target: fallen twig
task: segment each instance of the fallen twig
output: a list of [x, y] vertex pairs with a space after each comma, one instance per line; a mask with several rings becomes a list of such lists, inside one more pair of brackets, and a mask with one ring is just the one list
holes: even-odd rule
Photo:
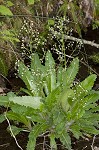
[[90, 41], [82, 39], [81, 39], [71, 36], [66, 35], [62, 35], [56, 31], [53, 32], [52, 30], [52, 34], [59, 36], [57, 37], [62, 37], [63, 36], [65, 40], [70, 40], [74, 41], [79, 42], [82, 44], [90, 45], [90, 46], [94, 47], [99, 48], [99, 44], [92, 42], [94, 41]]
[[4, 115], [8, 123], [10, 131], [16, 143], [16, 144], [20, 150], [23, 150], [23, 148], [19, 145], [15, 136], [13, 132], [9, 121], [6, 115], [6, 112], [5, 115]]

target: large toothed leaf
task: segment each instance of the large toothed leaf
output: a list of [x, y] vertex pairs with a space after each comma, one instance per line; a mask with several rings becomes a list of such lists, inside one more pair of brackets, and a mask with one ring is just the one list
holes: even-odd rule
[[23, 80], [26, 85], [28, 89], [29, 90], [35, 95], [37, 96], [38, 94], [38, 90], [36, 85], [35, 80], [32, 74], [29, 70], [24, 64], [23, 62], [18, 62], [18, 69], [19, 77]]
[[90, 75], [85, 79], [85, 80], [81, 82], [77, 85], [75, 87], [76, 97], [79, 97], [79, 99], [82, 98], [87, 95], [90, 90], [91, 90], [93, 86], [97, 76], [94, 74]]
[[72, 102], [74, 95], [75, 97], [74, 92], [72, 89], [65, 89], [61, 94], [59, 98], [60, 100], [61, 105], [64, 111], [67, 112], [69, 110], [70, 106], [71, 104], [72, 106]]
[[50, 92], [56, 88], [56, 75], [55, 66], [55, 62], [50, 51], [48, 51], [46, 55], [45, 61], [46, 73], [47, 71], [46, 80], [47, 84], [49, 92]]
[[15, 113], [11, 111], [8, 111], [6, 114], [7, 117], [11, 120], [17, 121], [22, 123], [26, 125], [27, 127], [29, 125], [29, 121], [28, 120], [24, 115], [20, 115], [19, 113]]
[[75, 138], [80, 139], [78, 138], [82, 136], [82, 131], [81, 133], [80, 128], [77, 124], [73, 124], [71, 127], [71, 129], [70, 129], [73, 134]]
[[91, 75], [88, 77], [83, 81], [76, 86], [75, 91], [76, 100], [74, 105], [72, 109], [71, 110], [72, 118], [74, 118], [78, 119], [82, 117], [85, 113], [85, 109], [86, 110], [88, 105], [92, 103], [93, 103], [98, 100], [99, 96], [99, 93], [98, 92], [94, 93], [96, 92], [88, 92], [92, 89], [95, 79], [96, 81], [96, 75], [92, 74], [94, 75]]
[[39, 124], [35, 125], [29, 135], [29, 140], [27, 146], [27, 150], [35, 150], [36, 140], [37, 137], [41, 134], [45, 132], [47, 128], [47, 125], [43, 123], [41, 124]]
[[38, 80], [38, 82], [42, 80], [44, 76], [45, 78], [46, 74], [46, 71], [45, 66], [42, 65], [38, 55], [39, 54], [36, 53], [32, 54], [31, 61], [31, 69], [32, 75], [33, 75], [35, 80]]
[[12, 125], [9, 127], [8, 125], [7, 129], [8, 133], [9, 131], [12, 137], [13, 136], [10, 130], [10, 127], [12, 131], [15, 136], [18, 135], [22, 130], [23, 132], [23, 129]]
[[[95, 103], [99, 98], [99, 93], [92, 93], [94, 94], [90, 94], [84, 98], [80, 99], [79, 101], [75, 103], [74, 108], [73, 106], [71, 113], [73, 114], [71, 115], [77, 117], [78, 115], [78, 118], [83, 116], [84, 112], [85, 114], [85, 110], [86, 110], [90, 107], [88, 107], [91, 103]], [[76, 114], [77, 114], [77, 115], [76, 116]]]
[[[86, 133], [89, 133], [89, 134], [95, 134], [95, 135], [98, 135], [99, 134], [99, 130], [96, 129], [93, 124], [95, 124], [92, 121], [91, 122], [87, 120], [81, 120], [79, 121], [79, 125], [82, 131], [85, 131]], [[99, 115], [98, 116], [99, 117]], [[93, 124], [92, 124], [93, 123]]]
[[65, 129], [60, 136], [60, 140], [63, 144], [68, 150], [71, 150], [71, 139], [68, 133], [65, 128], [63, 129]]
[[9, 97], [9, 101], [14, 102], [12, 103], [18, 104], [23, 106], [30, 107], [34, 109], [40, 109], [41, 105], [42, 105], [41, 98], [41, 97], [25, 96], [21, 96], [23, 97], [17, 96], [15, 97]]
[[55, 106], [58, 101], [59, 96], [61, 91], [61, 86], [59, 86], [51, 92], [46, 98], [45, 100], [45, 104], [49, 111], [51, 111], [54, 106]]
[[46, 54], [45, 60], [45, 64], [46, 68], [48, 68], [49, 71], [50, 69], [55, 68], [55, 62], [53, 57], [52, 56], [51, 52], [49, 50]]
[[55, 139], [56, 137], [54, 133], [51, 133], [50, 136], [50, 145], [51, 149], [57, 149], [57, 145]]
[[[92, 103], [95, 103], [99, 98], [99, 92], [95, 92], [95, 93], [90, 94], [81, 100], [83, 101], [80, 102], [80, 106], [86, 107], [86, 109], [88, 105]], [[83, 109], [83, 108], [82, 107], [82, 109]]]
[[79, 59], [78, 58], [74, 58], [70, 65], [70, 68], [69, 66], [64, 74], [63, 81], [63, 85], [69, 87], [71, 87], [74, 80], [78, 72], [79, 66]]

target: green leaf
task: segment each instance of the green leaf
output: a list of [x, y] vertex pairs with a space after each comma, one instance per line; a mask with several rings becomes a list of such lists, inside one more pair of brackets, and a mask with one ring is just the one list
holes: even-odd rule
[[91, 125], [94, 125], [94, 123], [99, 121], [99, 113], [93, 113], [89, 111], [86, 111], [86, 112], [82, 119], [80, 119], [80, 123], [83, 119], [83, 123], [85, 121], [86, 124], [87, 122], [87, 125], [91, 123]]
[[49, 93], [56, 88], [56, 75], [55, 66], [55, 62], [50, 51], [48, 51], [45, 58], [45, 65], [47, 74], [46, 77], [47, 86], [48, 86]]
[[9, 101], [14, 102], [12, 103], [18, 104], [23, 106], [30, 107], [34, 109], [40, 109], [40, 108], [43, 103], [41, 101], [42, 98], [40, 97], [26, 96], [21, 96], [23, 97], [17, 96], [15, 97], [9, 97]]
[[87, 125], [89, 126], [83, 125], [81, 125], [81, 130], [85, 131], [87, 133], [97, 135], [99, 134], [99, 130], [98, 130], [93, 126], [89, 125], [91, 126]]
[[6, 96], [0, 96], [0, 106], [5, 106], [5, 107], [9, 105], [10, 101], [9, 103], [9, 98]]
[[44, 122], [44, 121], [41, 115], [40, 116], [40, 111], [38, 110], [36, 110], [31, 107], [32, 108], [23, 106], [22, 105], [12, 104], [11, 106], [11, 110], [15, 113], [25, 116], [26, 116], [26, 118], [33, 122], [37, 122], [41, 123]]
[[97, 107], [92, 108], [91, 112], [99, 112], [99, 106], [95, 106]]
[[34, 0], [27, 0], [29, 5], [30, 5], [34, 4]]
[[45, 102], [46, 107], [50, 110], [49, 111], [53, 108], [58, 101], [61, 90], [61, 86], [59, 86], [55, 89], [46, 97]]
[[82, 136], [82, 135], [81, 131], [79, 130], [81, 130], [79, 126], [77, 124], [73, 124], [70, 128], [70, 130], [73, 134], [75, 138], [80, 139], [78, 138]]
[[20, 41], [17, 37], [13, 31], [9, 30], [2, 30], [4, 31], [0, 31], [0, 39], [4, 39], [3, 40], [12, 42], [14, 45], [14, 42], [20, 42]]
[[25, 93], [30, 96], [34, 95], [31, 93], [32, 92], [28, 90], [23, 88], [20, 88], [20, 92], [21, 91]]
[[34, 80], [37, 84], [36, 83], [37, 88], [39, 91], [39, 95], [45, 96], [44, 93], [43, 89], [44, 90], [43, 88], [45, 85], [44, 86], [45, 82], [44, 83], [46, 76], [46, 71], [45, 66], [42, 65], [40, 60], [38, 54], [34, 53], [33, 55], [32, 53], [31, 62], [31, 72], [33, 76]]
[[[78, 84], [74, 87], [75, 94], [75, 98], [76, 102], [75, 100], [73, 107], [72, 106], [70, 114], [72, 119], [77, 119], [81, 118], [84, 114], [86, 109], [85, 108], [87, 105], [88, 107], [87, 103], [90, 104], [93, 100], [93, 102], [96, 101], [97, 97], [98, 99], [98, 95], [96, 94], [92, 94], [91, 96], [90, 91], [91, 90], [94, 84], [94, 82], [96, 79], [96, 75], [94, 74], [92, 74], [83, 81]], [[88, 95], [88, 99], [87, 97]]]
[[6, 121], [6, 119], [3, 114], [0, 114], [0, 123], [2, 123], [5, 119]]
[[37, 113], [35, 114], [33, 114], [29, 117], [32, 122], [44, 123], [42, 122], [46, 121], [44, 119], [41, 115], [41, 113], [40, 115], [38, 111], [38, 115]]
[[52, 133], [49, 135], [50, 139], [50, 145], [51, 149], [57, 150], [57, 145], [55, 140], [55, 136], [56, 137], [54, 133]]
[[29, 70], [24, 64], [24, 63], [19, 61], [18, 64], [18, 69], [19, 77], [23, 80], [26, 85], [29, 91], [30, 89], [31, 93], [35, 95], [36, 96], [38, 96], [38, 89], [36, 85], [36, 83], [32, 74], [30, 70], [29, 72]]
[[14, 5], [11, 1], [7, 1], [7, 2], [6, 6], [9, 7], [13, 6]]
[[61, 94], [59, 98], [63, 109], [66, 113], [69, 109], [70, 107], [70, 104], [72, 100], [75, 95], [73, 90], [71, 89], [67, 89], [63, 90], [63, 92]]
[[15, 126], [11, 125], [9, 128], [9, 125], [7, 129], [8, 133], [9, 131], [12, 137], [13, 136], [11, 132], [10, 132], [10, 128], [11, 126], [11, 129], [13, 133], [15, 136], [21, 132], [19, 131], [23, 131], [23, 129], [21, 128], [19, 128]]
[[54, 25], [55, 21], [51, 19], [48, 19], [48, 24], [50, 25]]
[[[61, 137], [60, 136], [64, 131], [65, 128], [66, 130], [66, 123], [67, 119], [66, 121], [66, 116], [60, 108], [56, 109], [58, 108], [56, 107], [57, 108], [52, 111], [53, 117], [53, 123], [55, 127], [56, 135], [57, 138]], [[58, 137], [58, 135], [59, 135], [59, 136]]]
[[77, 85], [75, 86], [76, 90], [75, 88], [76, 92], [76, 96], [80, 99], [80, 96], [82, 98], [87, 95], [90, 90], [91, 90], [93, 86], [97, 76], [94, 74], [90, 75], [89, 75], [85, 80], [81, 82]]
[[30, 111], [31, 113], [31, 109], [33, 110], [35, 109], [29, 108], [31, 107], [27, 107], [14, 103], [16, 104], [12, 103], [14, 104], [11, 104], [11, 109], [12, 111], [21, 115], [27, 116], [25, 115], [29, 114], [26, 112]]
[[38, 124], [34, 126], [32, 131], [30, 132], [29, 136], [29, 140], [27, 146], [27, 150], [35, 150], [36, 140], [36, 139], [40, 134], [45, 132], [47, 128], [46, 124], [44, 123], [40, 124]]
[[[60, 123], [59, 124], [56, 124], [56, 128], [55, 129], [56, 133], [60, 134], [59, 135], [60, 138], [60, 136], [64, 131], [65, 125], [64, 120], [65, 122], [64, 118], [62, 119], [59, 118], [59, 117], [60, 115], [59, 116], [58, 114], [58, 119], [57, 118], [54, 122], [56, 123]], [[61, 121], [61, 122], [58, 121], [58, 120], [59, 119]], [[62, 121], [63, 121], [64, 122], [62, 122]]]
[[30, 124], [27, 118], [24, 116], [17, 113], [15, 113], [11, 111], [10, 111], [6, 113], [6, 115], [9, 119], [14, 120], [15, 120], [24, 124], [28, 127], [29, 127], [29, 123]]
[[76, 104], [72, 110], [73, 116], [75, 115], [77, 118], [81, 118], [84, 114], [86, 112], [84, 111], [88, 109], [89, 110], [90, 109], [89, 106], [91, 103], [96, 102], [99, 98], [99, 94], [95, 93], [94, 93], [92, 94], [91, 94], [87, 96], [81, 100], [79, 101], [81, 102], [76, 103]]
[[15, 97], [17, 95], [13, 92], [8, 92], [7, 95], [9, 97]]
[[88, 105], [89, 107], [89, 104], [94, 103], [99, 99], [99, 93], [93, 93], [89, 95], [82, 99], [81, 103], [79, 104], [82, 106], [87, 108]]
[[62, 66], [59, 66], [57, 70], [57, 86], [60, 86], [58, 85], [63, 84], [63, 78], [64, 70]]
[[60, 140], [63, 144], [68, 150], [71, 150], [71, 139], [67, 131], [65, 130], [67, 129], [65, 129], [60, 136]]
[[41, 82], [46, 75], [46, 71], [45, 66], [42, 65], [40, 60], [38, 54], [34, 53], [33, 55], [32, 53], [31, 62], [31, 71], [33, 75], [35, 80], [38, 81], [39, 84], [39, 80]]
[[0, 13], [3, 15], [9, 16], [13, 16], [13, 13], [10, 11], [11, 10], [3, 5], [0, 5]]
[[70, 65], [70, 68], [69, 66], [64, 74], [63, 80], [63, 84], [66, 88], [67, 85], [67, 87], [71, 87], [74, 80], [78, 72], [79, 66], [79, 59], [78, 58], [74, 58]]

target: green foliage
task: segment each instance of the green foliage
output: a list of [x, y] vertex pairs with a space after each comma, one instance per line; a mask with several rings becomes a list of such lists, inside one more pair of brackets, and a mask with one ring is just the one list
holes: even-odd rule
[[3, 53], [0, 53], [0, 73], [5, 76], [7, 76], [8, 72], [8, 67], [6, 63], [5, 57]]
[[44, 122], [45, 123], [38, 124], [34, 126], [32, 131], [30, 132], [29, 137], [29, 141], [27, 145], [27, 150], [31, 150], [35, 149], [36, 139], [41, 133], [46, 131], [48, 128], [47, 124]]
[[[13, 17], [13, 13], [11, 8], [10, 10], [10, 8], [14, 7], [14, 3], [12, 1], [6, 0], [8, 1], [1, 1], [0, 6], [1, 21], [0, 26], [1, 30], [0, 31], [0, 66], [1, 70], [0, 68], [0, 73], [5, 76], [9, 75], [8, 74], [8, 70], [11, 69], [12, 66], [14, 66], [16, 54], [15, 53], [15, 43], [18, 42], [19, 42], [15, 29], [14, 30], [12, 23], [13, 25], [11, 17]], [[14, 56], [14, 60], [13, 58]]]
[[[23, 97], [14, 97], [14, 100], [13, 97], [9, 98], [9, 100], [20, 105], [28, 107], [31, 107], [35, 109], [41, 108], [39, 107], [43, 104], [39, 101], [41, 101], [41, 97], [25, 96], [21, 96]], [[27, 100], [28, 98], [28, 102]]]
[[[59, 139], [68, 150], [72, 150], [71, 143], [71, 131], [78, 140], [80, 136], [83, 137], [91, 134], [95, 134], [95, 135], [99, 134], [99, 131], [97, 130], [99, 121], [99, 116], [98, 112], [99, 110], [96, 102], [99, 98], [99, 91], [92, 90], [92, 88], [96, 79], [96, 74], [89, 75], [84, 81], [75, 84], [75, 78], [79, 68], [79, 59], [75, 57], [68, 68], [63, 68], [61, 65], [56, 68], [55, 62], [50, 51], [47, 51], [45, 59], [45, 64], [43, 65], [40, 60], [38, 54], [34, 53], [31, 57], [31, 63], [30, 67], [25, 66], [23, 62], [18, 61], [18, 69], [19, 77], [23, 80], [26, 85], [26, 89], [21, 89], [25, 92], [29, 94], [29, 96], [21, 96], [23, 97], [18, 96], [13, 93], [10, 93], [6, 96], [0, 96], [0, 106], [8, 106], [12, 109], [5, 113], [7, 118], [11, 120], [15, 120], [24, 124], [25, 125], [25, 129], [29, 131], [29, 140], [27, 146], [27, 150], [35, 150], [36, 140], [41, 134], [49, 133], [47, 135], [50, 139], [50, 144], [51, 148], [57, 150], [57, 146], [56, 139]], [[15, 133], [20, 133], [21, 129], [17, 129], [12, 127], [12, 128]], [[1, 115], [1, 121], [5, 120]], [[22, 130], [25, 130], [23, 125]]]
[[0, 116], [0, 123], [2, 123], [5, 119], [4, 115], [2, 113]]
[[33, 5], [36, 1], [37, 2], [41, 0], [27, 0], [29, 5]]
[[34, 4], [34, 0], [27, 0], [29, 5]]
[[48, 19], [48, 25], [54, 25], [54, 23], [55, 23], [53, 19]]
[[99, 64], [99, 53], [94, 53], [96, 54], [91, 55], [89, 58], [95, 63]]
[[9, 7], [13, 6], [15, 4], [10, 1], [6, 1], [6, 6]]
[[9, 41], [13, 43], [14, 45], [14, 42], [19, 42], [19, 39], [18, 39], [16, 34], [15, 34], [13, 30], [12, 31], [10, 30], [2, 30], [4, 31], [0, 31], [0, 39], [4, 40], [5, 41]]
[[30, 124], [28, 118], [27, 120], [26, 116], [18, 114], [19, 113], [15, 113], [11, 111], [10, 110], [7, 114], [7, 117], [11, 120], [17, 120], [19, 122], [23, 123], [26, 127], [30, 128]]
[[13, 14], [8, 7], [4, 6], [5, 5], [0, 5], [0, 12], [2, 15], [9, 16], [13, 16]]
[[[22, 130], [23, 132], [23, 129], [12, 125], [11, 126], [12, 131], [15, 136], [21, 132]], [[9, 126], [7, 129], [8, 133], [10, 130]], [[12, 134], [11, 136], [13, 136]]]
[[[2, 28], [0, 32], [0, 73], [5, 76], [9, 75], [8, 74], [8, 70], [13, 66], [14, 66], [16, 55], [15, 51], [14, 50], [15, 43], [19, 42], [19, 39], [18, 39], [14, 29], [10, 30], [9, 28], [9, 30], [3, 29], [3, 25], [4, 27], [5, 25], [2, 21], [2, 24], [0, 25]], [[13, 44], [13, 48], [12, 47]]]

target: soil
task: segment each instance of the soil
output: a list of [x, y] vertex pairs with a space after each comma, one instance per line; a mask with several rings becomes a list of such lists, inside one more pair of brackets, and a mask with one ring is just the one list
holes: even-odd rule
[[[0, 124], [0, 150], [20, 150], [15, 142], [14, 138], [6, 131], [6, 129], [8, 126], [8, 125], [7, 121], [4, 121], [4, 122]], [[72, 138], [72, 144], [73, 150], [99, 150], [99, 136], [95, 136], [97, 137], [93, 137], [84, 139], [75, 140], [77, 139]], [[5, 84], [0, 82], [0, 88], [3, 84], [4, 92], [6, 91], [6, 92], [10, 90], [11, 91], [18, 91], [20, 88], [25, 86], [23, 82], [20, 79], [16, 78], [10, 74], [9, 78], [8, 76], [9, 83], [6, 83], [6, 87]], [[49, 139], [39, 138], [37, 139], [36, 150], [50, 150], [49, 143]], [[23, 150], [26, 150], [26, 146], [28, 139], [28, 133], [22, 132], [20, 134], [16, 136], [18, 144], [21, 146]], [[86, 39], [91, 40], [95, 40], [96, 43], [99, 43], [99, 31], [98, 29], [98, 33], [96, 29], [95, 31], [89, 30], [88, 33], [87, 33], [82, 36]], [[88, 68], [83, 65], [81, 65], [80, 72], [78, 76], [82, 81], [89, 73], [88, 72]], [[94, 52], [98, 52], [99, 50], [99, 49], [98, 49], [88, 46], [87, 45], [87, 49], [85, 45], [85, 47], [87, 50], [87, 54], [89, 55], [93, 53]], [[89, 61], [89, 63], [95, 71], [99, 74], [99, 64], [95, 64], [91, 61]], [[66, 150], [59, 141], [57, 141], [58, 149], [59, 150]], [[97, 90], [99, 87], [99, 77], [97, 77], [97, 81], [96, 81], [94, 89]], [[5, 109], [6, 108], [0, 107], [0, 113], [3, 113]], [[94, 149], [91, 148], [93, 142], [93, 145]], [[7, 91], [4, 89], [8, 89]], [[0, 81], [2, 81], [1, 79]]]
[[[6, 129], [8, 125], [6, 121], [4, 121], [4, 122], [0, 124], [0, 150], [20, 150], [15, 142], [14, 138], [12, 137], [11, 136], [6, 130]], [[93, 140], [93, 137], [89, 138], [91, 139], [85, 138], [87, 139], [83, 139], [75, 140], [77, 139], [72, 139], [72, 144], [73, 150], [89, 150], [93, 149], [91, 148]], [[42, 138], [38, 138], [37, 141], [37, 142], [35, 150], [50, 150], [49, 144], [49, 140], [47, 139]], [[19, 145], [20, 145], [23, 150], [26, 150], [26, 146], [28, 139], [28, 134], [24, 132], [21, 132], [20, 134], [16, 136], [17, 141]], [[94, 143], [93, 148], [94, 146], [94, 150], [99, 150], [99, 136], [95, 137]], [[60, 142], [61, 141], [57, 141], [58, 149], [59, 150], [66, 150]]]

